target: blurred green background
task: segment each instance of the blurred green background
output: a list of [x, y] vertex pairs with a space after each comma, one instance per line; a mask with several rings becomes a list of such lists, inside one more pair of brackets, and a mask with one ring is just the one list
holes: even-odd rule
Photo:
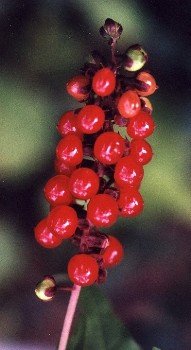
[[157, 125], [156, 131], [149, 141], [153, 146], [155, 154], [153, 160], [145, 169], [145, 177], [142, 190], [145, 201], [145, 209], [141, 217], [131, 220], [121, 221], [110, 230], [124, 243], [126, 255], [123, 263], [111, 271], [104, 286], [100, 287], [111, 302], [114, 310], [144, 350], [148, 350], [155, 345], [164, 350], [191, 350], [191, 283], [190, 279], [191, 265], [191, 202], [190, 171], [191, 167], [190, 140], [190, 91], [191, 52], [190, 45], [191, 1], [132, 1], [128, 0], [110, 1], [60, 0], [22, 1], [0, 0], [0, 48], [1, 52], [0, 105], [0, 149], [1, 209], [0, 226], [1, 230], [0, 251], [0, 301], [1, 305], [0, 322], [0, 349], [13, 349], [6, 344], [12, 343], [15, 349], [21, 349], [21, 343], [27, 349], [26, 344], [37, 344], [33, 349], [40, 349], [41, 345], [47, 349], [54, 349], [59, 337], [64, 312], [69, 298], [60, 294], [52, 303], [46, 304], [40, 303], [34, 295], [34, 286], [44, 274], [52, 274], [66, 271], [67, 262], [73, 251], [70, 244], [65, 243], [59, 248], [52, 251], [47, 251], [36, 244], [33, 237], [33, 227], [49, 211], [41, 192], [47, 179], [53, 174], [53, 163], [56, 145], [59, 139], [55, 127], [60, 115], [65, 111], [79, 105], [66, 95], [65, 86], [68, 79], [78, 73], [91, 50], [97, 49], [108, 54], [107, 44], [99, 35], [99, 29], [108, 16], [123, 24], [124, 31], [119, 43], [119, 49], [124, 50], [132, 44], [141, 43], [149, 54], [149, 68], [155, 77], [160, 88], [151, 99], [154, 107], [153, 115]]

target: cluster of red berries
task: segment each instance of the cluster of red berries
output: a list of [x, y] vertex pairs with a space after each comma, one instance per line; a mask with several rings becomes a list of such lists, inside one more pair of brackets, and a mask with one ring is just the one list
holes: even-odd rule
[[[142, 212], [144, 203], [139, 190], [144, 173], [143, 166], [150, 162], [153, 154], [151, 146], [145, 139], [153, 133], [155, 126], [152, 116], [152, 106], [147, 97], [155, 92], [157, 87], [155, 80], [151, 74], [144, 70], [133, 76], [132, 73], [143, 67], [147, 59], [145, 51], [138, 45], [134, 45], [127, 50], [124, 55], [116, 55], [112, 50], [112, 62], [106, 63], [98, 52], [92, 52], [92, 60], [84, 65], [81, 75], [76, 76], [67, 83], [67, 92], [84, 105], [79, 109], [65, 112], [59, 121], [57, 128], [62, 138], [56, 148], [55, 170], [57, 174], [46, 183], [44, 190], [45, 197], [50, 204], [50, 213], [35, 228], [35, 237], [38, 243], [47, 248], [54, 248], [60, 245], [63, 240], [70, 238], [79, 248], [79, 253], [71, 258], [68, 264], [68, 275], [72, 282], [81, 286], [85, 286], [104, 281], [106, 276], [106, 268], [111, 267], [119, 263], [123, 257], [124, 253], [121, 243], [115, 238], [100, 232], [100, 228], [110, 227], [121, 217], [131, 218], [136, 216]], [[103, 36], [108, 36], [113, 51], [116, 42], [122, 31], [122, 27], [112, 20], [108, 19], [100, 31]], [[125, 137], [115, 131], [115, 125], [121, 126]]]

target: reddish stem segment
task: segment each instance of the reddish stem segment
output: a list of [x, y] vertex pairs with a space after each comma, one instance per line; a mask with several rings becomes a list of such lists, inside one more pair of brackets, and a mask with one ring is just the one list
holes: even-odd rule
[[58, 350], [66, 350], [70, 332], [72, 323], [74, 316], [76, 308], [80, 293], [81, 289], [81, 287], [76, 285], [74, 285], [72, 289], [72, 290], [68, 306], [66, 314], [64, 321], [63, 327], [59, 344]]
[[112, 58], [112, 62], [115, 66], [116, 64], [115, 50], [116, 48], [116, 41], [114, 38], [113, 41], [111, 45], [111, 50]]

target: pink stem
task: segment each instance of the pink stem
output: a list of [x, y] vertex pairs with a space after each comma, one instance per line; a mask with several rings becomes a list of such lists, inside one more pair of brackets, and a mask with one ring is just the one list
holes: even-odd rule
[[74, 285], [72, 289], [72, 290], [68, 306], [66, 314], [64, 321], [63, 327], [59, 344], [58, 350], [66, 350], [70, 332], [71, 327], [77, 304], [79, 297], [81, 289], [81, 287], [76, 285]]

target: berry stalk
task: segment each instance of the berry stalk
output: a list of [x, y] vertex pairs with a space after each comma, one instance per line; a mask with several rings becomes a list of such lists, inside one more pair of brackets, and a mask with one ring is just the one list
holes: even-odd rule
[[59, 350], [66, 350], [69, 337], [73, 319], [75, 314], [76, 308], [78, 301], [81, 289], [81, 287], [77, 285], [74, 285], [72, 289], [72, 290], [68, 306], [67, 311], [65, 316], [62, 330], [59, 344], [58, 349]]

